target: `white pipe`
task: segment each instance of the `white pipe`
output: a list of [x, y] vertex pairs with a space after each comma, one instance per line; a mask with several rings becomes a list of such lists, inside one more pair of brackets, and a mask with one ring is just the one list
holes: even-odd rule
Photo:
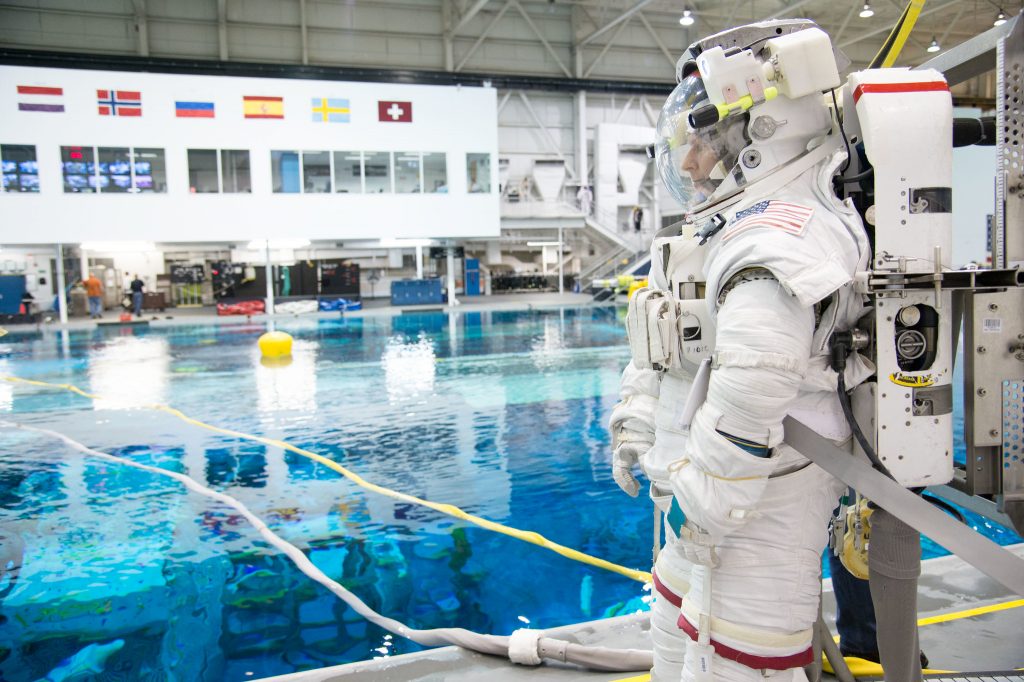
[[268, 238], [265, 243], [266, 265], [265, 263], [266, 295], [266, 302], [265, 311], [267, 315], [273, 315], [275, 303], [274, 298], [273, 273], [269, 240]]
[[563, 229], [560, 225], [558, 228], [558, 244], [557, 248], [558, 250], [557, 254], [558, 262], [558, 288], [559, 294], [564, 294], [564, 280], [563, 276], [564, 272], [563, 259]]
[[453, 306], [459, 304], [455, 297], [455, 268], [454, 247], [450, 245], [447, 249], [447, 261], [446, 259], [447, 272], [448, 305]]
[[56, 265], [57, 277], [57, 290], [60, 321], [62, 325], [68, 323], [68, 318], [66, 288], [66, 280], [64, 266], [63, 251], [62, 244], [57, 242], [57, 261]]
[[416, 245], [415, 248], [416, 270], [416, 277], [419, 281], [423, 279], [423, 247], [420, 245]]

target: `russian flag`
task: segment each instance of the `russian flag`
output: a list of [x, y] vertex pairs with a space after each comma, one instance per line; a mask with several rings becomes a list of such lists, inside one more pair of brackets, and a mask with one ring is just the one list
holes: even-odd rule
[[213, 102], [179, 101], [175, 101], [175, 111], [176, 117], [197, 118], [215, 118], [215, 106]]

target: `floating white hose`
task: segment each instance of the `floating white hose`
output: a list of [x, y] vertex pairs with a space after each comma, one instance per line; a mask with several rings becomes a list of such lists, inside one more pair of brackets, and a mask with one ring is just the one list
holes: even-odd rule
[[[139, 463], [92, 449], [56, 431], [3, 421], [0, 426], [37, 432], [61, 440], [73, 449], [100, 459], [172, 478], [193, 491], [235, 509], [255, 528], [265, 540], [282, 552], [308, 577], [324, 586], [365, 619], [393, 633], [425, 646], [456, 645], [476, 652], [511, 658], [516, 663], [537, 665], [545, 658], [576, 664], [591, 669], [607, 671], [637, 671], [650, 669], [653, 663], [652, 651], [584, 646], [557, 639], [540, 637], [540, 633], [520, 630], [510, 636], [485, 635], [460, 628], [414, 629], [396, 620], [377, 613], [351, 592], [325, 574], [310, 561], [300, 549], [277, 535], [239, 500], [211, 489], [183, 474]], [[523, 648], [528, 641], [534, 650], [529, 652]], [[510, 640], [514, 646], [510, 652]]]

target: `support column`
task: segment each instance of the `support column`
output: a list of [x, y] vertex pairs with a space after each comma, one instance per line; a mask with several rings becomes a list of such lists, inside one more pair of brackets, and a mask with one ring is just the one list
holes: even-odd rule
[[273, 270], [269, 240], [268, 238], [265, 243], [265, 262], [266, 296], [265, 311], [267, 315], [273, 315], [274, 311], [274, 297], [273, 274]]
[[420, 245], [416, 245], [415, 248], [416, 272], [416, 278], [422, 281], [423, 277], [423, 247]]
[[57, 243], [57, 261], [56, 265], [57, 281], [57, 292], [60, 320], [61, 324], [66, 324], [68, 320], [67, 300], [66, 291], [66, 280], [64, 268], [63, 248], [61, 243]]
[[80, 256], [81, 280], [85, 280], [89, 274], [88, 255], [86, 249], [80, 245]]
[[309, 65], [308, 31], [306, 5], [306, 0], [299, 0], [300, 18], [301, 57], [302, 65]]
[[447, 274], [448, 304], [450, 307], [458, 304], [455, 296], [455, 276], [454, 272], [455, 266], [454, 246], [448, 246], [446, 251], [447, 255], [446, 263]]
[[581, 90], [576, 93], [576, 149], [577, 175], [581, 186], [589, 184], [588, 178], [587, 129], [586, 104], [586, 91]]
[[557, 248], [558, 268], [558, 288], [559, 294], [564, 294], [564, 281], [563, 274], [564, 276], [563, 255], [563, 228], [559, 225], [558, 232], [558, 244]]

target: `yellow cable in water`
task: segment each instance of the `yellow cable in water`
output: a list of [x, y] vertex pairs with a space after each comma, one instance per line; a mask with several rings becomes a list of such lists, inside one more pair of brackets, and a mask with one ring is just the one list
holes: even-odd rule
[[[357, 474], [337, 463], [316, 453], [295, 446], [283, 441], [214, 426], [195, 419], [167, 405], [153, 404], [140, 407], [168, 413], [187, 423], [218, 433], [281, 448], [317, 462], [335, 471], [364, 489], [395, 499], [427, 507], [444, 514], [467, 521], [483, 528], [515, 538], [544, 548], [570, 559], [622, 575], [642, 583], [651, 581], [650, 573], [628, 568], [587, 554], [551, 541], [539, 533], [512, 528], [469, 513], [454, 505], [434, 502], [396, 491], [367, 481]], [[71, 384], [57, 384], [4, 375], [3, 380], [13, 383], [19, 383], [47, 388], [60, 388], [94, 400], [103, 399], [97, 395], [88, 393]]]

